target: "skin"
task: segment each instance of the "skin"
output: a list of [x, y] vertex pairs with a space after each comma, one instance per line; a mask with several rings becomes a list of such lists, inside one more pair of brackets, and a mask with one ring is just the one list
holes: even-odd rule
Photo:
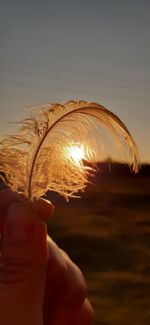
[[93, 324], [93, 317], [94, 315], [92, 307], [89, 301], [86, 297], [86, 285], [82, 274], [80, 270], [70, 259], [67, 254], [58, 247], [47, 234], [46, 223], [53, 214], [54, 208], [52, 204], [47, 201], [40, 199], [32, 203], [20, 195], [15, 193], [10, 190], [6, 190], [0, 193], [0, 226], [2, 237], [0, 257], [0, 324], [7, 325], [87, 325]]

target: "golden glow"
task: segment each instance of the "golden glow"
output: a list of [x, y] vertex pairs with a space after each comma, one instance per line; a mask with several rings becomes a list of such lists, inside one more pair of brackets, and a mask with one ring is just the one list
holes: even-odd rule
[[77, 145], [73, 145], [69, 147], [68, 148], [68, 152], [69, 158], [71, 158], [76, 165], [80, 165], [80, 164], [82, 160], [83, 158], [84, 160], [85, 155], [84, 151], [84, 147], [83, 145], [79, 146]]

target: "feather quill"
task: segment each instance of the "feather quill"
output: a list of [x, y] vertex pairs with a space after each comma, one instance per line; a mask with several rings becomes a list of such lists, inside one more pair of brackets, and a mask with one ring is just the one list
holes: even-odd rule
[[83, 146], [85, 154], [85, 158], [92, 163], [95, 154], [100, 152], [97, 139], [94, 135], [93, 131], [101, 126], [109, 130], [112, 134], [117, 142], [123, 145], [123, 149], [127, 148], [131, 159], [131, 163], [133, 171], [138, 172], [139, 159], [137, 146], [128, 130], [121, 120], [113, 113], [99, 104], [82, 101], [70, 101], [62, 104], [57, 103], [41, 107], [37, 107], [34, 113], [31, 117], [24, 119], [21, 123], [21, 127], [18, 134], [6, 136], [0, 140], [0, 171], [5, 173], [9, 186], [15, 191], [21, 191], [28, 197], [32, 199], [37, 198], [45, 194], [48, 190], [55, 191], [67, 199], [76, 195], [77, 191], [84, 191], [88, 181], [88, 176], [92, 171], [93, 167], [87, 167], [82, 160], [76, 162], [69, 153], [70, 146]]

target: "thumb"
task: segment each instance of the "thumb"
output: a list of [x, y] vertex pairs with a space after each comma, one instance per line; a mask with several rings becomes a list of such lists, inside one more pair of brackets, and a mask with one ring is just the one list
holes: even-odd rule
[[44, 222], [39, 217], [35, 212], [33, 208], [27, 204], [18, 202], [10, 206], [6, 219], [4, 227], [3, 238], [2, 254], [2, 258], [4, 262], [8, 266], [12, 266], [21, 273], [24, 279], [27, 277], [28, 279], [34, 272], [36, 276], [41, 276], [40, 272], [45, 272], [46, 265], [47, 261], [47, 246], [46, 239], [47, 235], [46, 226]]
[[[34, 315], [36, 314], [38, 320], [37, 325], [42, 317], [42, 308], [44, 292], [45, 280], [48, 255], [46, 238], [47, 236], [46, 226], [43, 220], [40, 218], [31, 205], [19, 202], [10, 206], [8, 212], [4, 226], [2, 250], [0, 262], [0, 304], [1, 302], [1, 294], [5, 310], [5, 303], [9, 306], [11, 305], [12, 312], [14, 316], [15, 321], [14, 323], [22, 322], [22, 316], [26, 324], [29, 323], [29, 319], [25, 319], [26, 315], [30, 315], [30, 318], [32, 325], [35, 321]], [[12, 318], [11, 312], [10, 314]]]

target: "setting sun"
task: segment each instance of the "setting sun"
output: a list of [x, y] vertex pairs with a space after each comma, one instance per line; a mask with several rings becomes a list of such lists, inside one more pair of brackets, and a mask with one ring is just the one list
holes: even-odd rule
[[69, 147], [68, 150], [69, 157], [78, 165], [82, 160], [83, 158], [84, 160], [85, 155], [84, 150], [84, 146], [73, 145]]

